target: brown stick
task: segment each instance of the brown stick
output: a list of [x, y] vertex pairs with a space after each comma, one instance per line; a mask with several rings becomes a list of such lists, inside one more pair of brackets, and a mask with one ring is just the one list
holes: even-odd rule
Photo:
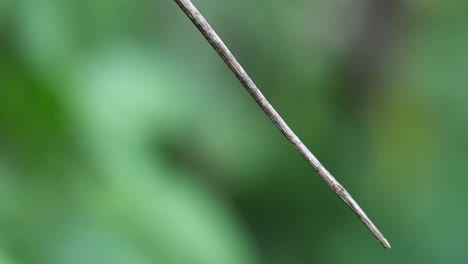
[[346, 190], [330, 173], [308, 149], [291, 129], [267, 100], [220, 38], [202, 15], [193, 4], [190, 0], [174, 0], [200, 31], [228, 66], [266, 114], [273, 122], [282, 133], [296, 148], [311, 165], [314, 169], [330, 187], [353, 211], [369, 229], [383, 246], [385, 248], [391, 248], [390, 244]]

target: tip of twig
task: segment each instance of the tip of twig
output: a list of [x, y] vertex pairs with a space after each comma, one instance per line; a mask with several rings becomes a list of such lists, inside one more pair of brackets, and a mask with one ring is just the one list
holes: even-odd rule
[[391, 249], [391, 246], [389, 242], [385, 239], [383, 239], [382, 241], [381, 239], [382, 246], [383, 244], [384, 249]]

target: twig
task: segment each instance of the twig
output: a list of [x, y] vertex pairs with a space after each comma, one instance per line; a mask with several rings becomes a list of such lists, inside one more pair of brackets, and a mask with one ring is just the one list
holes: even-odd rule
[[228, 66], [266, 114], [273, 122], [286, 138], [291, 142], [307, 161], [311, 164], [314, 169], [330, 187], [354, 212], [368, 228], [385, 248], [391, 248], [389, 243], [360, 207], [345, 189], [330, 173], [308, 149], [291, 129], [267, 100], [220, 38], [202, 15], [193, 4], [190, 0], [174, 0], [183, 11], [204, 36]]

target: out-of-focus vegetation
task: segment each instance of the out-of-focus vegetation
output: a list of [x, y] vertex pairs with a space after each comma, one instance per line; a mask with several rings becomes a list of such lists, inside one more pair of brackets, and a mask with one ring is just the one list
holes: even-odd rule
[[47, 0], [1, 0], [0, 5], [0, 264], [90, 264], [94, 263], [137, 264], [157, 263], [170, 264], [416, 263], [467, 263], [468, 211], [466, 190], [468, 165], [468, 8], [465, 1], [332, 0], [268, 1], [195, 1], [273, 104], [319, 158], [351, 192], [393, 244], [393, 250], [383, 251], [372, 236], [282, 137], [172, 0], [85, 0], [79, 1]]

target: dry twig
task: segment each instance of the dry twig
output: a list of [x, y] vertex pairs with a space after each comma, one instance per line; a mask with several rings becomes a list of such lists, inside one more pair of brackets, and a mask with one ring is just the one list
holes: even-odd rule
[[387, 240], [345, 189], [330, 173], [308, 149], [291, 129], [267, 100], [220, 38], [202, 15], [193, 4], [190, 0], [174, 0], [200, 31], [228, 66], [266, 114], [273, 122], [282, 133], [296, 148], [302, 155], [312, 166], [315, 170], [330, 187], [354, 212], [368, 228], [385, 248], [391, 247]]

